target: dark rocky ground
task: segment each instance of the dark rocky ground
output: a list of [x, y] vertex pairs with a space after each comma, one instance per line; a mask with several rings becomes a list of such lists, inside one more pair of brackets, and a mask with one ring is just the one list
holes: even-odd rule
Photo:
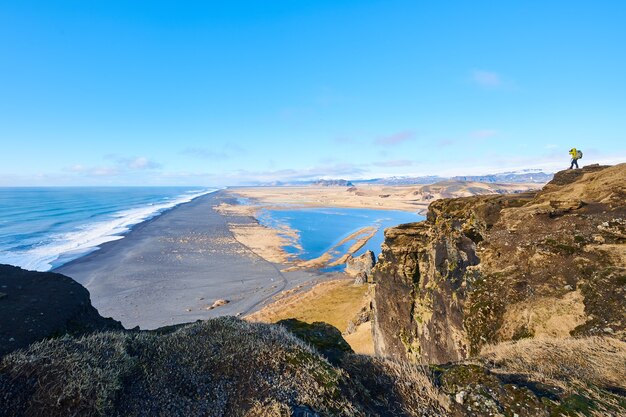
[[99, 330], [123, 330], [122, 324], [112, 319], [101, 317], [91, 303], [89, 293], [84, 287], [72, 279], [61, 274], [32, 272], [7, 265], [0, 265], [0, 356], [13, 350], [26, 347], [36, 341], [50, 337], [68, 334], [77, 336]]

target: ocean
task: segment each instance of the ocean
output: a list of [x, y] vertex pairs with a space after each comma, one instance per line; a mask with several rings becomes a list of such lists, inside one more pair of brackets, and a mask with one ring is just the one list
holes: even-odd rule
[[0, 188], [0, 263], [10, 264], [33, 270], [48, 271], [95, 250], [103, 243], [123, 238], [132, 226], [152, 218], [169, 209], [215, 190], [195, 187], [48, 187], [44, 188]]

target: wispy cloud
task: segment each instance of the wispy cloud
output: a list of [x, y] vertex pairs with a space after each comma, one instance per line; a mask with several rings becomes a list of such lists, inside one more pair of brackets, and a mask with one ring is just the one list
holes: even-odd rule
[[245, 153], [244, 149], [236, 145], [228, 144], [217, 148], [199, 147], [189, 147], [181, 151], [179, 154], [195, 158], [203, 159], [222, 160], [233, 158], [236, 155]]
[[107, 164], [92, 166], [81, 164], [75, 164], [64, 169], [64, 171], [76, 174], [81, 174], [85, 176], [98, 177], [110, 177], [128, 173], [149, 170], [161, 169], [162, 165], [144, 156], [125, 157], [115, 154], [107, 154], [103, 159], [112, 162]]
[[380, 167], [402, 167], [411, 166], [415, 163], [413, 161], [404, 159], [399, 159], [401, 160], [391, 160], [374, 162], [372, 165]]
[[391, 135], [377, 138], [374, 142], [376, 145], [383, 146], [394, 146], [410, 140], [414, 139], [415, 134], [413, 131], [407, 130], [408, 131], [403, 131], [395, 133]]
[[229, 179], [238, 183], [247, 183], [252, 184], [265, 183], [275, 181], [296, 181], [313, 180], [323, 178], [341, 178], [350, 179], [364, 175], [368, 171], [360, 165], [347, 163], [339, 163], [335, 164], [322, 165], [301, 169], [287, 169], [260, 171], [238, 170], [234, 172], [224, 175], [224, 179]]
[[117, 154], [109, 154], [104, 156], [104, 160], [112, 160], [115, 166], [118, 170], [128, 169], [133, 170], [157, 169], [163, 166], [159, 163], [154, 161], [147, 157], [143, 156], [134, 156], [130, 157], [124, 156]]
[[486, 139], [497, 135], [498, 131], [491, 129], [482, 129], [471, 132], [471, 136], [478, 139]]
[[125, 162], [128, 168], [136, 170], [153, 169], [161, 168], [161, 164], [158, 163], [145, 157], [136, 157], [126, 160]]
[[483, 87], [488, 88], [497, 88], [503, 86], [504, 82], [500, 74], [496, 72], [491, 71], [479, 70], [474, 70], [472, 73], [472, 78], [473, 82]]

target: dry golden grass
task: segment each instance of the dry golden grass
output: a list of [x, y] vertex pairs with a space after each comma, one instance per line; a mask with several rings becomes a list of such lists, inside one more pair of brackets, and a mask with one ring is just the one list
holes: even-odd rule
[[375, 355], [372, 333], [371, 322], [367, 322], [358, 326], [355, 332], [343, 336], [346, 341], [356, 353], [367, 355]]
[[[269, 305], [261, 310], [246, 317], [250, 321], [273, 323], [284, 319], [293, 318], [309, 323], [321, 321], [330, 324], [343, 332], [351, 321], [368, 302], [367, 293], [368, 285], [356, 286], [352, 285], [353, 279], [332, 281], [320, 283], [307, 292], [297, 294]], [[370, 332], [366, 333], [362, 331], [359, 335], [354, 337], [350, 340], [346, 339], [355, 352], [367, 354], [373, 352], [373, 343]], [[356, 343], [353, 346], [351, 340]]]
[[301, 186], [263, 187], [237, 188], [227, 190], [233, 195], [250, 198], [256, 203], [266, 206], [296, 205], [302, 207], [341, 207], [368, 208], [425, 212], [430, 202], [436, 199], [470, 196], [470, 195], [500, 193], [506, 190], [507, 192], [524, 191], [538, 188], [538, 184], [502, 184], [452, 181], [447, 181], [436, 184], [422, 185], [383, 185], [359, 184], [354, 191], [347, 191], [347, 187]]
[[428, 367], [407, 362], [360, 355], [351, 355], [343, 360], [343, 368], [348, 374], [356, 376], [359, 383], [368, 388], [370, 400], [378, 404], [379, 408], [377, 413], [368, 415], [381, 416], [427, 416], [431, 417], [452, 415], [452, 403], [450, 397], [437, 386], [433, 375]]
[[508, 342], [484, 348], [481, 353], [481, 359], [494, 369], [529, 375], [534, 379], [543, 380], [566, 388], [567, 382], [583, 381], [605, 388], [616, 388], [626, 389], [626, 343], [617, 339], [608, 337], [585, 337], [581, 338], [549, 339], [525, 339], [515, 342]]

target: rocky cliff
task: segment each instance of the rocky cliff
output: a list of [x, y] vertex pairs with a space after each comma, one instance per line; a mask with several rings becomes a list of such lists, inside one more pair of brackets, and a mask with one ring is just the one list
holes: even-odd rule
[[[233, 317], [222, 317], [190, 324], [171, 326], [151, 331], [125, 330], [117, 323], [99, 316], [90, 304], [87, 291], [68, 277], [57, 274], [31, 272], [6, 266], [0, 269], [4, 277], [0, 302], [0, 321], [3, 331], [10, 327], [22, 348], [0, 356], [0, 417], [131, 416], [184, 417], [188, 416], [295, 417], [350, 417], [487, 416], [626, 415], [626, 343], [611, 337], [592, 337], [577, 339], [530, 339], [498, 345], [470, 362], [423, 366], [403, 361], [353, 354], [338, 330], [327, 324], [286, 320], [277, 325], [247, 322]], [[22, 337], [29, 332], [30, 344]]]
[[583, 169], [559, 172], [540, 192], [437, 200], [430, 205], [426, 222], [403, 225], [386, 230], [382, 253], [374, 270], [376, 286], [373, 306], [375, 319], [373, 329], [377, 353], [429, 363], [445, 363], [475, 356], [485, 345], [540, 336], [559, 337], [574, 335], [606, 335], [624, 339], [626, 318], [626, 163], [611, 167], [591, 166]]
[[103, 330], [123, 330], [121, 323], [109, 318], [103, 318], [92, 305], [88, 290], [69, 277], [55, 273], [42, 273], [31, 271], [8, 265], [0, 265], [0, 356], [13, 350], [25, 347], [36, 341], [65, 334], [80, 335]]

